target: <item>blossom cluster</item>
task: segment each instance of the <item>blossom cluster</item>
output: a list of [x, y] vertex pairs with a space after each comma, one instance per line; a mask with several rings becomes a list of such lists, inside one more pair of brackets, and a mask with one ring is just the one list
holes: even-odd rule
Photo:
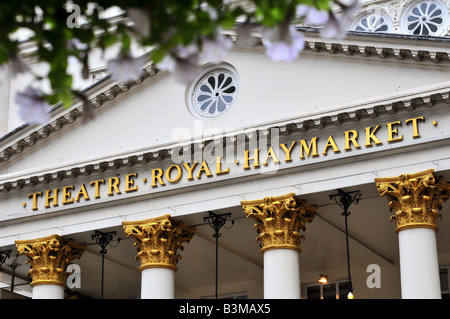
[[[321, 36], [325, 38], [344, 38], [346, 34], [349, 20], [358, 7], [358, 0], [330, 0], [331, 4], [336, 5], [340, 12], [339, 16], [330, 8], [326, 10], [308, 4], [300, 3], [290, 9], [281, 22], [265, 25], [248, 16], [244, 23], [239, 23], [237, 27], [237, 35], [234, 45], [239, 46], [254, 46], [256, 42], [254, 35], [255, 29], [259, 33], [267, 55], [271, 60], [279, 62], [290, 62], [296, 59], [305, 46], [305, 39], [303, 33], [291, 22], [296, 21], [308, 26], [315, 26], [319, 28]], [[220, 25], [214, 23], [218, 22], [220, 12], [205, 2], [199, 7], [203, 14], [207, 16], [212, 26], [212, 32], [201, 32], [189, 42], [182, 41], [164, 49], [160, 59], [152, 59], [158, 69], [171, 72], [177, 82], [185, 84], [190, 83], [198, 73], [201, 64], [208, 62], [217, 63], [225, 59], [226, 55], [234, 47], [230, 36], [225, 35]], [[113, 80], [120, 82], [125, 82], [138, 78], [149, 59], [149, 55], [135, 57], [130, 53], [128, 37], [122, 36], [122, 42], [126, 46], [116, 58], [107, 61], [107, 67]], [[17, 94], [15, 102], [20, 106], [19, 115], [26, 121], [30, 123], [46, 123], [49, 119], [50, 104], [44, 95], [37, 88], [30, 85], [27, 89]], [[132, 24], [135, 36], [145, 38], [149, 36], [151, 27], [150, 18], [146, 11], [141, 8], [129, 8], [125, 11]], [[81, 42], [77, 39], [71, 39], [67, 44], [67, 49], [79, 52], [87, 52], [81, 58], [83, 62], [83, 74], [85, 78], [89, 75], [87, 59], [88, 45]], [[28, 67], [15, 55], [9, 59], [9, 64], [12, 75], [23, 72], [29, 72]], [[228, 5], [234, 1], [226, 0], [223, 4]], [[157, 43], [152, 47], [159, 49]]]

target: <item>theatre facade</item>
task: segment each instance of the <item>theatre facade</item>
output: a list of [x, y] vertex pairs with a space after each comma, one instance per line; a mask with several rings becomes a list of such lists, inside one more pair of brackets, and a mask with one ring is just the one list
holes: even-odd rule
[[[3, 298], [90, 298], [94, 299], [185, 298], [284, 298], [347, 298], [350, 292], [354, 299], [449, 298], [450, 244], [449, 198], [450, 192], [450, 69], [447, 18], [441, 20], [438, 34], [414, 29], [403, 15], [417, 8], [442, 9], [448, 17], [448, 4], [434, 1], [402, 2], [400, 7], [388, 2], [376, 7], [364, 4], [345, 40], [324, 40], [316, 28], [299, 28], [306, 38], [306, 49], [291, 63], [272, 62], [265, 54], [263, 45], [235, 46], [222, 63], [204, 65], [194, 81], [186, 87], [175, 82], [173, 76], [148, 63], [139, 78], [123, 84], [112, 80], [99, 53], [85, 92], [95, 107], [95, 119], [83, 122], [84, 103], [75, 99], [71, 108], [54, 107], [47, 125], [17, 124], [13, 95], [23, 84], [17, 79], [2, 87], [2, 109], [10, 117], [1, 121], [3, 136], [0, 141], [0, 219], [1, 285]], [[379, 30], [364, 29], [376, 14], [384, 19]], [[323, 274], [329, 282], [317, 282]]]

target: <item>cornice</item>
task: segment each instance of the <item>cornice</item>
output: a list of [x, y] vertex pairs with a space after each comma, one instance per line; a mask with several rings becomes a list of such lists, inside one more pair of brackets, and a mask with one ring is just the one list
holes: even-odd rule
[[[358, 121], [363, 118], [374, 118], [383, 113], [394, 114], [400, 110], [413, 110], [418, 107], [430, 107], [439, 102], [450, 103], [450, 83], [445, 83], [439, 87], [427, 88], [421, 92], [415, 90], [401, 96], [397, 95], [371, 101], [365, 101], [349, 106], [342, 106], [324, 113], [306, 117], [293, 118], [280, 122], [266, 123], [253, 127], [247, 127], [233, 133], [227, 137], [233, 138], [238, 135], [252, 130], [269, 129], [273, 127], [279, 128], [281, 133], [288, 134], [298, 131], [303, 132], [315, 128], [319, 129], [332, 125], [338, 125], [347, 121]], [[373, 55], [382, 59], [393, 58], [401, 61], [410, 60], [439, 64], [449, 59], [450, 50], [437, 50], [437, 48], [445, 48], [450, 39], [407, 39], [403, 36], [396, 48], [392, 45], [388, 47], [381, 44], [396, 40], [398, 36], [369, 36], [356, 33], [349, 34], [346, 40], [325, 42], [321, 39], [316, 31], [306, 30], [308, 35], [306, 48], [312, 52], [321, 52], [325, 51], [334, 54], [342, 54], [353, 57], [358, 56], [367, 57]], [[13, 189], [20, 189], [28, 185], [34, 185], [81, 174], [88, 175], [95, 172], [143, 163], [153, 159], [162, 159], [172, 153], [171, 149], [176, 145], [162, 145], [151, 150], [141, 150], [132, 154], [120, 154], [109, 160], [94, 160], [85, 165], [76, 164], [72, 167], [55, 168], [50, 172], [22, 175], [9, 174], [0, 179], [0, 191], [9, 191]], [[44, 141], [56, 133], [68, 129], [77, 121], [81, 121], [85, 106], [77, 99], [68, 111], [59, 106], [54, 109], [52, 119], [47, 125], [35, 126], [24, 125], [0, 139], [0, 161], [5, 163], [34, 146]], [[108, 75], [90, 88], [86, 92], [93, 91], [88, 96], [97, 111], [115, 100], [122, 94], [147, 81], [155, 81], [166, 73], [157, 70], [154, 65], [149, 65], [143, 71], [140, 77], [126, 83], [114, 83]], [[405, 45], [401, 50], [398, 45], [404, 45], [405, 41], [413, 47], [436, 48], [432, 51], [408, 49]], [[364, 37], [365, 45], [355, 45], [360, 37]], [[207, 143], [203, 141], [196, 143], [201, 146]], [[261, 50], [257, 48], [246, 48], [246, 50]], [[244, 48], [234, 48], [239, 51]]]
[[118, 170], [124, 167], [132, 167], [146, 164], [152, 161], [162, 161], [170, 157], [174, 147], [178, 146], [202, 148], [211, 142], [220, 143], [225, 143], [224, 137], [235, 141], [238, 136], [243, 134], [250, 136], [259, 132], [270, 134], [270, 129], [278, 128], [281, 134], [285, 136], [314, 129], [322, 129], [339, 125], [350, 122], [357, 122], [364, 119], [373, 118], [383, 114], [393, 114], [421, 109], [428, 109], [438, 103], [450, 104], [450, 87], [443, 92], [435, 92], [427, 96], [415, 96], [408, 100], [394, 100], [387, 104], [381, 104], [326, 116], [293, 120], [292, 121], [268, 123], [264, 126], [247, 127], [235, 132], [212, 137], [203, 136], [202, 140], [187, 141], [183, 143], [164, 145], [146, 150], [138, 150], [132, 153], [128, 153], [112, 155], [107, 159], [95, 159], [85, 162], [81, 162], [38, 172], [24, 174], [22, 173], [5, 176], [0, 182], [0, 192], [8, 192], [30, 186], [49, 183], [53, 181], [60, 181], [66, 178], [74, 178], [80, 176], [88, 176], [92, 174]]
[[[51, 112], [51, 119], [47, 124], [38, 126], [25, 124], [19, 127], [10, 133], [0, 138], [0, 167], [2, 162], [8, 161], [28, 148], [37, 144], [45, 140], [55, 133], [67, 129], [72, 124], [78, 121], [82, 121], [82, 118], [86, 111], [85, 106], [77, 97], [70, 108], [66, 110], [60, 105], [56, 105]], [[114, 100], [119, 96], [124, 93], [148, 80], [155, 78], [161, 74], [152, 64], [143, 69], [140, 77], [126, 83], [114, 83], [108, 75], [86, 90], [85, 94], [87, 95], [94, 108], [94, 112], [100, 110], [106, 103]], [[96, 92], [90, 94], [89, 89]]]
[[407, 62], [409, 61], [427, 63], [425, 62], [442, 64], [450, 61], [450, 38], [445, 37], [417, 36], [399, 34], [375, 33], [349, 31], [345, 39], [340, 40], [328, 39], [324, 39], [320, 37], [320, 30], [317, 28], [306, 28], [298, 27], [297, 29], [304, 32], [306, 41], [305, 50], [315, 52], [326, 52], [334, 54], [342, 54], [347, 56], [360, 57], [376, 57], [384, 59], [394, 58], [400, 61]]

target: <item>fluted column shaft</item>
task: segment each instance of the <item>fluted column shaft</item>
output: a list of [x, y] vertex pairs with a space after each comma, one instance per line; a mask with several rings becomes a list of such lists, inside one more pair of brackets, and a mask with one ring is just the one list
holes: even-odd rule
[[67, 267], [72, 260], [81, 258], [85, 248], [85, 246], [66, 239], [58, 235], [52, 235], [43, 238], [28, 240], [19, 240], [15, 241], [17, 249], [20, 255], [24, 255], [28, 257], [27, 263], [29, 263], [31, 268], [28, 275], [32, 277], [31, 287], [32, 287], [32, 299], [64, 299], [64, 291], [68, 274]]
[[391, 217], [391, 221], [396, 221], [399, 245], [402, 299], [441, 299], [441, 293], [436, 239], [437, 225], [437, 219], [442, 217], [439, 212], [442, 208], [442, 203], [448, 199], [450, 194], [450, 186], [440, 177], [435, 177], [433, 169], [415, 174], [406, 174], [395, 177], [375, 179], [380, 196], [386, 196], [389, 201], [389, 209], [396, 212]]
[[258, 234], [256, 241], [261, 243], [261, 251], [264, 255], [264, 298], [269, 299], [296, 299], [300, 298], [300, 276], [299, 263], [300, 243], [304, 236], [300, 233], [306, 230], [305, 224], [313, 220], [317, 207], [310, 205], [305, 201], [299, 199], [293, 192], [286, 195], [275, 197], [267, 197], [261, 200], [243, 201], [241, 203], [247, 218], [253, 218], [256, 222], [255, 227]]
[[140, 260], [141, 282], [141, 299], [173, 299], [174, 295], [175, 273], [177, 269], [176, 264], [182, 257], [176, 252], [183, 249], [182, 244], [190, 241], [195, 231], [195, 228], [186, 226], [184, 223], [173, 220], [169, 214], [156, 218], [138, 221], [131, 221], [123, 222], [124, 230], [128, 237], [132, 237], [136, 240], [135, 244], [138, 252], [136, 259]]

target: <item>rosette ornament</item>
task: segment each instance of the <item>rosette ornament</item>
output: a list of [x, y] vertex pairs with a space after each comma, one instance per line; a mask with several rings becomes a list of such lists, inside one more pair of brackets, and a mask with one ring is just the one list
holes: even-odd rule
[[233, 102], [235, 98], [236, 86], [231, 76], [222, 72], [220, 73], [210, 75], [201, 85], [196, 99], [199, 110], [207, 116], [217, 115], [226, 111]]

